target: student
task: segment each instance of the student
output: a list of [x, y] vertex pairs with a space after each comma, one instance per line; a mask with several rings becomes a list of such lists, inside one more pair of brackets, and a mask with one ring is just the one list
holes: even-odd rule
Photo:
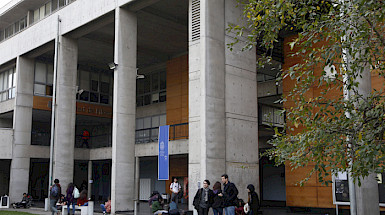
[[105, 213], [110, 213], [111, 211], [111, 199], [112, 198], [108, 197], [108, 201], [103, 204], [100, 205], [102, 209], [103, 213], [103, 215], [107, 214]]
[[54, 183], [50, 188], [50, 208], [52, 212], [51, 214], [54, 215], [58, 212], [56, 205], [56, 204], [60, 197], [61, 193], [61, 187], [57, 178], [56, 180], [55, 178]]
[[177, 178], [175, 177], [173, 177], [173, 181], [170, 185], [170, 191], [172, 192], [171, 199], [173, 199], [175, 195], [175, 201], [177, 205], [178, 203], [178, 194], [181, 190], [181, 186], [178, 182]]
[[208, 215], [209, 209], [211, 206], [213, 202], [214, 193], [213, 192], [210, 188], [209, 190], [210, 181], [206, 179], [206, 180], [203, 181], [203, 188], [198, 189], [193, 201], [194, 208], [198, 211], [198, 215]]
[[77, 205], [82, 206], [88, 206], [87, 191], [88, 190], [83, 190], [82, 192], [81, 190], [80, 196], [77, 200]]
[[66, 193], [66, 197], [68, 208], [67, 206], [68, 215], [70, 215], [70, 206], [72, 205], [73, 214], [75, 214], [75, 206], [77, 202], [76, 198], [74, 197], [74, 193], [75, 185], [73, 183], [69, 183], [67, 187]]
[[255, 191], [254, 185], [250, 184], [247, 186], [248, 194], [248, 204], [250, 207], [250, 213], [249, 211], [248, 215], [252, 215], [257, 214], [260, 207], [260, 203], [258, 195]]
[[225, 214], [228, 215], [235, 215], [235, 208], [237, 205], [237, 199], [238, 191], [235, 185], [229, 181], [228, 176], [227, 174], [223, 174], [221, 177], [223, 185], [224, 185], [223, 193], [221, 193], [217, 196], [224, 197], [224, 202]]
[[221, 183], [218, 181], [214, 184], [213, 188], [213, 192], [214, 194], [212, 207], [214, 214], [215, 215], [223, 215], [223, 212], [224, 198], [219, 196], [220, 193], [222, 193], [221, 187]]

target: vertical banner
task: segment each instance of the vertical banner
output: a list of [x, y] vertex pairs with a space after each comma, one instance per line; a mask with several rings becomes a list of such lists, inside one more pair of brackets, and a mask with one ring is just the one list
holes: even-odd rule
[[169, 137], [169, 125], [164, 125], [166, 126], [160, 126], [159, 129], [158, 148], [158, 180], [169, 180], [169, 153], [168, 149]]

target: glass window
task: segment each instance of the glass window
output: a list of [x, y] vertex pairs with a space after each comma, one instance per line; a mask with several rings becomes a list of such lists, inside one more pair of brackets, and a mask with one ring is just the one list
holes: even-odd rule
[[45, 85], [39, 84], [35, 84], [34, 87], [34, 93], [38, 95], [46, 95], [46, 90]]
[[99, 86], [99, 73], [97, 73], [91, 72], [91, 91], [93, 91], [97, 92], [99, 87], [98, 84]]
[[89, 78], [90, 80], [89, 72], [87, 71], [80, 71], [80, 88], [86, 91], [89, 91], [90, 89]]
[[152, 119], [152, 127], [159, 127], [159, 116], [153, 116]]
[[159, 124], [159, 126], [163, 126], [166, 125], [166, 115], [160, 115]]
[[136, 120], [136, 129], [143, 129], [143, 119], [141, 118], [137, 119]]
[[24, 18], [20, 20], [19, 25], [19, 29], [22, 30], [26, 27], [26, 17], [24, 17]]
[[4, 73], [1, 73], [0, 76], [0, 91], [4, 90], [4, 88], [2, 87], [4, 87], [3, 83], [3, 79]]
[[20, 28], [19, 24], [20, 26], [20, 22], [18, 20], [17, 23], [16, 21], [14, 25], [15, 33], [19, 32]]
[[35, 82], [46, 83], [46, 64], [41, 63], [37, 62], [36, 64], [35, 71]]
[[4, 32], [1, 28], [0, 33], [0, 41], [4, 40]]
[[159, 88], [159, 73], [155, 73], [151, 75], [152, 77], [152, 91], [157, 91]]
[[40, 19], [44, 18], [45, 14], [45, 6], [44, 4], [41, 8], [40, 6], [40, 16], [39, 14], [40, 18]]
[[53, 81], [54, 69], [52, 64], [49, 64], [47, 68], [48, 69], [47, 78], [47, 83], [48, 85], [52, 85], [53, 83]]
[[55, 11], [58, 7], [58, 0], [52, 0], [52, 3], [51, 6], [52, 4], [51, 11]]
[[51, 12], [51, 2], [47, 2], [49, 3], [46, 3], [45, 8], [45, 15], [49, 15]]
[[61, 7], [65, 5], [65, 0], [59, 0], [59, 7]]
[[151, 128], [151, 117], [148, 117], [144, 118], [144, 124], [143, 128]]
[[9, 76], [8, 81], [8, 88], [12, 88], [13, 86], [13, 73], [12, 69], [8, 71], [8, 78]]
[[144, 88], [144, 93], [148, 93], [151, 92], [151, 76], [145, 76], [144, 80], [143, 78], [144, 82], [143, 81], [144, 86], [143, 86]]
[[39, 9], [36, 9], [34, 12], [34, 20], [32, 21], [36, 22], [39, 21]]
[[145, 95], [144, 98], [143, 105], [147, 105], [151, 104], [151, 95]]
[[16, 72], [14, 68], [13, 71], [13, 87], [16, 87]]
[[166, 88], [166, 72], [164, 71], [160, 73], [160, 90], [165, 90]]

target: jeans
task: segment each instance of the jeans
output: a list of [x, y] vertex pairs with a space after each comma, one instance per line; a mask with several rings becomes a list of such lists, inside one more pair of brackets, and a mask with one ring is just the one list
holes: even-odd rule
[[73, 214], [75, 214], [75, 211], [76, 201], [75, 201], [71, 204], [72, 203], [68, 203], [67, 207], [68, 215], [70, 215], [70, 205], [72, 205]]
[[175, 195], [175, 202], [178, 206], [178, 194], [176, 193], [172, 193], [170, 201], [171, 202]]
[[58, 211], [56, 207], [56, 204], [57, 200], [55, 199], [50, 199], [50, 208], [52, 212], [52, 215], [56, 215], [54, 214], [58, 212]]
[[235, 215], [235, 206], [229, 206], [224, 208], [225, 210], [225, 214], [228, 215]]
[[198, 214], [199, 215], [208, 215], [209, 209], [210, 208], [205, 208], [199, 207]]
[[223, 215], [223, 208], [213, 208], [213, 211], [214, 215]]
[[106, 209], [104, 204], [100, 204], [100, 206], [103, 212], [106, 212]]

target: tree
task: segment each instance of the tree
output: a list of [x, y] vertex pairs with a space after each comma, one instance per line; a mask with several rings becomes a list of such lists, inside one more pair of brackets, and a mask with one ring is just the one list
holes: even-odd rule
[[[244, 49], [249, 49], [255, 46], [266, 51], [259, 60], [260, 67], [271, 61], [270, 51], [278, 40], [279, 35], [283, 33], [290, 33], [298, 35], [295, 39], [289, 43], [292, 51], [291, 57], [301, 57], [302, 61], [283, 71], [278, 80], [290, 81], [294, 82], [294, 87], [284, 96], [280, 102], [293, 104], [281, 111], [286, 115], [286, 127], [281, 131], [275, 128], [275, 136], [270, 142], [274, 147], [266, 153], [278, 163], [287, 163], [293, 168], [303, 167], [311, 163], [316, 163], [309, 176], [301, 182], [305, 182], [312, 174], [317, 173], [318, 180], [324, 183], [330, 183], [327, 176], [341, 172], [349, 172], [354, 179], [359, 184], [362, 179], [372, 173], [382, 173], [385, 168], [385, 97], [383, 89], [376, 89], [364, 94], [361, 89], [360, 82], [364, 76], [370, 75], [374, 76], [383, 82], [385, 73], [385, 10], [382, 0], [239, 0], [240, 6], [244, 7], [245, 26], [230, 25], [228, 30], [234, 32], [236, 39], [234, 43], [229, 44], [230, 48], [238, 41], [245, 40]], [[310, 95], [311, 89], [317, 89], [317, 94]]]

